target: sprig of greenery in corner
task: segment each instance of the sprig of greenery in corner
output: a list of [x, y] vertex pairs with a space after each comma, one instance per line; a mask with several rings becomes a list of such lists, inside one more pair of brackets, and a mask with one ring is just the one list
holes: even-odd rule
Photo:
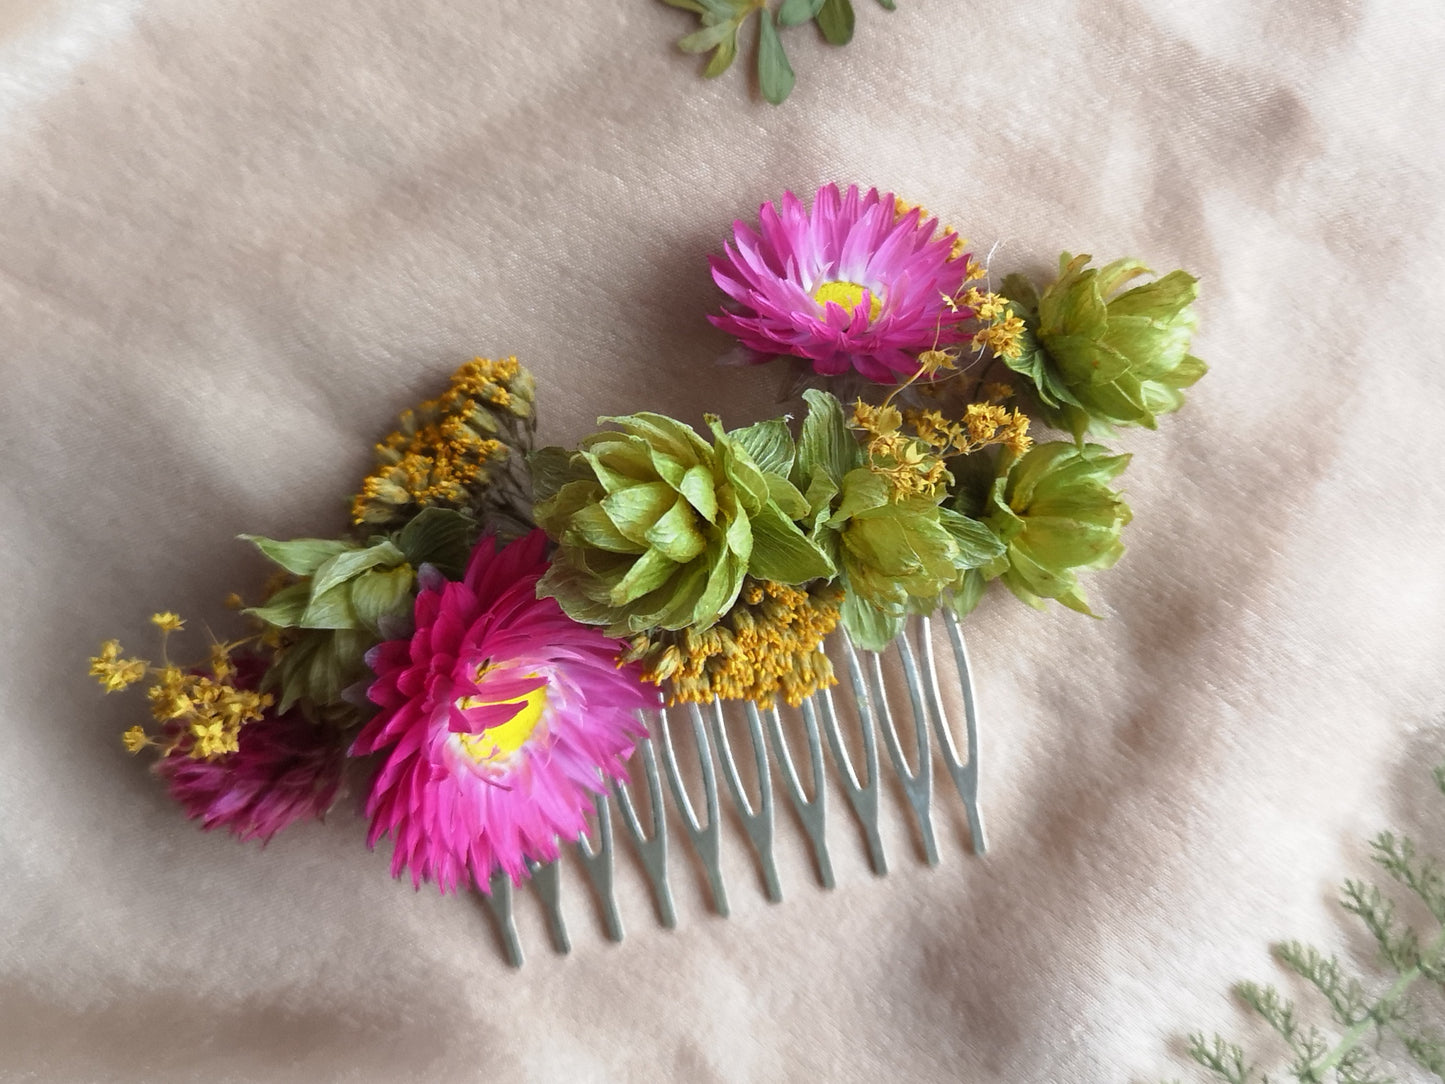
[[[773, 104], [780, 104], [791, 92], [796, 80], [779, 35], [779, 27], [790, 28], [814, 22], [827, 42], [840, 46], [852, 41], [855, 25], [855, 14], [851, 0], [783, 0], [774, 11], [768, 0], [663, 0], [667, 5], [696, 13], [703, 26], [679, 40], [679, 48], [688, 53], [712, 53], [703, 75], [711, 78], [722, 74], [732, 65], [739, 51], [739, 35], [744, 25], [756, 14], [758, 18], [756, 64], [760, 88], [765, 98]], [[896, 10], [895, 0], [877, 0], [888, 11]]]
[[[1233, 989], [1237, 996], [1276, 1031], [1291, 1051], [1285, 1074], [1304, 1084], [1388, 1084], [1394, 1080], [1379, 1067], [1375, 1052], [1385, 1040], [1393, 1040], [1421, 1067], [1445, 1081], [1445, 1035], [1425, 1021], [1423, 1008], [1409, 995], [1421, 977], [1445, 988], [1445, 871], [1436, 859], [1418, 854], [1414, 841], [1385, 831], [1372, 842], [1373, 860], [1398, 883], [1423, 902], [1437, 927], [1425, 937], [1397, 917], [1395, 903], [1374, 884], [1352, 880], [1344, 882], [1340, 905], [1363, 922], [1378, 946], [1381, 969], [1395, 977], [1387, 986], [1350, 974], [1340, 960], [1299, 942], [1286, 942], [1272, 948], [1278, 962], [1312, 986], [1328, 1005], [1332, 1024], [1329, 1029], [1309, 1022], [1276, 988], [1243, 981]], [[1240, 1046], [1215, 1035], [1191, 1034], [1187, 1054], [1225, 1084], [1264, 1084], [1284, 1078], [1259, 1071]], [[1433, 771], [1436, 785], [1445, 794], [1444, 764]]]

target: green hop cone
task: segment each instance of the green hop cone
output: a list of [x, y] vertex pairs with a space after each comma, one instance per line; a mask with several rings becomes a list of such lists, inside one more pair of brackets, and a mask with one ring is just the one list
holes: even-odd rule
[[963, 588], [970, 572], [1004, 553], [1002, 544], [982, 523], [940, 503], [946, 493], [941, 489], [935, 498], [898, 497], [886, 476], [867, 467], [864, 452], [846, 421], [841, 403], [829, 393], [809, 389], [804, 395], [809, 407], [800, 435], [791, 475], [796, 486], [808, 495], [810, 536], [836, 563], [845, 595], [841, 613], [845, 629], [856, 646], [880, 652], [900, 633], [909, 612], [928, 613]]
[[1075, 570], [1111, 568], [1125, 550], [1119, 536], [1132, 514], [1119, 493], [1107, 485], [1127, 467], [1130, 455], [1115, 455], [1099, 445], [1053, 442], [1037, 445], [1019, 459], [1006, 454], [1001, 458], [983, 521], [1006, 545], [1006, 552], [983, 567], [985, 579], [999, 578], [1021, 600], [1040, 610], [1049, 597], [1076, 611], [1091, 616]]
[[1071, 432], [1080, 443], [1092, 424], [1107, 431], [1109, 425], [1137, 425], [1155, 429], [1158, 415], [1177, 411], [1184, 404], [1183, 390], [1198, 381], [1208, 369], [1204, 362], [1188, 353], [1197, 320], [1192, 304], [1197, 295], [1197, 279], [1178, 269], [1156, 280], [1121, 291], [1125, 284], [1149, 270], [1137, 260], [1121, 259], [1100, 268], [1087, 267], [1090, 255], [1060, 256], [1060, 276], [1039, 295], [1025, 277], [1011, 274], [1003, 282], [1003, 293], [1024, 308], [1025, 329], [1018, 358], [1005, 358], [1009, 367], [1029, 377], [1037, 388], [1046, 423]]
[[[793, 522], [808, 511], [807, 502], [785, 477], [793, 462], [793, 443], [781, 423], [767, 423], [726, 434], [716, 418], [707, 418], [715, 438], [711, 445], [687, 425], [655, 413], [599, 419], [618, 428], [588, 437], [573, 455], [556, 448], [541, 449], [532, 459], [536, 522], [559, 544], [552, 567], [539, 585], [539, 596], [554, 597], [574, 621], [606, 626], [609, 635], [626, 636], [653, 629], [707, 628], [736, 601], [746, 575], [792, 585], [834, 575], [833, 563]], [[777, 470], [763, 469], [751, 448]]]

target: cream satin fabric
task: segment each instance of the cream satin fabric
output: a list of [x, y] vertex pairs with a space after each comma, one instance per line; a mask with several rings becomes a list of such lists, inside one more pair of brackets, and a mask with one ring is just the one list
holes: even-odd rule
[[[860, 0], [857, 42], [841, 52], [790, 32], [798, 89], [782, 109], [751, 99], [741, 71], [709, 84], [672, 45], [691, 18], [650, 0], [579, 3], [323, 0], [215, 5], [169, 0], [0, 2], [0, 421], [5, 675], [0, 710], [0, 1075], [13, 1080], [810, 1080], [1117, 1081], [1181, 1074], [1176, 1037], [1197, 1026], [1241, 1027], [1226, 988], [1237, 977], [1278, 978], [1266, 945], [1295, 934], [1361, 953], [1330, 886], [1368, 870], [1364, 838], [1388, 822], [1439, 838], [1444, 802], [1429, 802], [1426, 766], [1443, 757], [1442, 394], [1442, 17], [1431, 0], [1075, 4], [906, 0], [894, 16]], [[679, 930], [658, 929], [632, 867], [619, 871], [627, 941], [612, 947], [570, 882], [571, 957], [552, 956], [532, 900], [518, 904], [527, 968], [506, 968], [481, 905], [390, 881], [386, 852], [367, 852], [355, 786], [329, 817], [258, 848], [196, 830], [117, 740], [144, 703], [97, 693], [84, 659], [111, 634], [140, 650], [156, 607], [229, 628], [219, 600], [265, 575], [235, 534], [329, 534], [392, 416], [473, 354], [518, 354], [539, 375], [545, 439], [575, 441], [599, 414], [651, 409], [742, 424], [776, 411], [777, 372], [715, 368], [730, 344], [702, 319], [718, 301], [704, 257], [763, 200], [837, 179], [893, 189], [957, 225], [1000, 268], [1047, 269], [1061, 248], [1188, 268], [1202, 277], [1200, 353], [1214, 369], [1160, 433], [1127, 432], [1130, 554], [1088, 588], [1104, 622], [991, 597], [968, 626], [985, 719], [983, 795], [992, 853], [973, 859], [953, 801], [939, 817], [942, 866], [919, 863], [902, 802], [884, 795], [889, 877], [872, 877], [836, 792], [832, 832], [837, 891], [816, 888], [796, 823], [779, 822], [784, 904], [765, 903], [738, 833], [725, 838], [734, 917], [716, 919], [677, 849]]]

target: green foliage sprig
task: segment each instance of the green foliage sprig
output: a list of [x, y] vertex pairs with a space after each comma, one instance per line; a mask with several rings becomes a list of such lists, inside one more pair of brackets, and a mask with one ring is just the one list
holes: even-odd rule
[[[774, 10], [767, 0], [663, 0], [667, 5], [696, 13], [703, 26], [679, 39], [678, 47], [686, 53], [712, 53], [703, 74], [712, 79], [730, 68], [739, 53], [739, 34], [753, 16], [757, 15], [756, 69], [762, 95], [773, 104], [779, 104], [790, 95], [796, 80], [778, 30], [815, 23], [826, 42], [839, 47], [852, 41], [856, 18], [851, 0], [781, 0]], [[877, 0], [888, 11], [896, 10], [895, 0]]]
[[[1377, 1055], [1382, 1043], [1393, 1040], [1420, 1067], [1445, 1080], [1445, 1035], [1426, 1021], [1426, 1013], [1411, 989], [1421, 978], [1445, 988], [1445, 871], [1437, 859], [1419, 854], [1413, 840], [1384, 831], [1372, 841], [1373, 859], [1393, 880], [1423, 902], [1436, 927], [1425, 936], [1399, 918], [1394, 901], [1372, 883], [1348, 879], [1342, 889], [1340, 905], [1363, 922], [1378, 947], [1380, 968], [1394, 978], [1388, 985], [1352, 974], [1340, 960], [1294, 940], [1273, 946], [1276, 961], [1313, 987], [1328, 1006], [1332, 1025], [1311, 1024], [1293, 1003], [1272, 986], [1243, 981], [1234, 987], [1235, 994], [1283, 1039], [1291, 1054], [1283, 1076], [1261, 1071], [1239, 1044], [1199, 1033], [1189, 1036], [1187, 1054], [1219, 1080], [1231, 1084], [1268, 1084], [1273, 1080], [1292, 1079], [1308, 1084], [1388, 1084], [1395, 1079], [1381, 1068]], [[1436, 786], [1445, 794], [1445, 767], [1433, 769]]]

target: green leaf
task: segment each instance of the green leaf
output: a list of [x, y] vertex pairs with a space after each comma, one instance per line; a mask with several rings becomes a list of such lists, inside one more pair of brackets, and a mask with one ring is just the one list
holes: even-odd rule
[[620, 533], [634, 543], [647, 544], [647, 533], [663, 514], [671, 508], [676, 498], [676, 492], [663, 481], [635, 485], [610, 494], [601, 502], [602, 508]]
[[706, 550], [706, 540], [698, 528], [698, 517], [684, 497], [678, 496], [673, 506], [656, 521], [646, 535], [648, 544], [679, 564], [686, 564]]
[[349, 582], [343, 580], [321, 593], [314, 592], [299, 623], [300, 627], [312, 629], [355, 629], [358, 625], [358, 619], [351, 602]]
[[1018, 303], [1027, 311], [1031, 312], [1037, 309], [1039, 301], [1038, 291], [1030, 279], [1021, 273], [1012, 273], [1004, 277], [1000, 292], [1007, 298]]
[[635, 561], [611, 592], [610, 602], [616, 606], [623, 606], [662, 586], [679, 566], [659, 550], [650, 549]]
[[722, 429], [720, 420], [714, 415], [705, 415], [705, 419], [715, 434], [715, 453], [724, 476], [734, 487], [744, 508], [750, 513], [760, 510], [769, 500], [769, 488], [764, 473], [758, 467], [745, 447]]
[[316, 599], [364, 571], [378, 566], [393, 567], [406, 561], [406, 554], [389, 540], [384, 540], [372, 546], [339, 554], [321, 565], [315, 572], [311, 589], [314, 606]]
[[304, 634], [286, 648], [267, 679], [277, 681], [281, 692], [278, 712], [285, 713], [299, 700], [306, 700], [318, 706], [336, 704], [345, 688], [366, 676], [364, 654], [375, 642], [375, 638], [363, 632], [315, 630]]
[[965, 617], [973, 611], [981, 600], [987, 588], [988, 581], [979, 569], [974, 568], [967, 571], [953, 590], [949, 599], [949, 604], [957, 616], [961, 618]]
[[562, 537], [563, 543], [597, 548], [615, 553], [640, 555], [648, 549], [646, 541], [639, 542], [628, 538], [619, 531], [600, 504], [592, 503], [582, 508], [572, 516]]
[[842, 405], [834, 395], [815, 389], [808, 389], [802, 394], [810, 409], [802, 424], [797, 447], [797, 457], [793, 481], [800, 489], [807, 490], [815, 472], [822, 470], [840, 489], [845, 475], [861, 462], [861, 451], [845, 420]]
[[728, 551], [744, 562], [749, 559], [752, 551], [753, 541], [751, 530], [751, 519], [744, 509], [740, 507], [735, 510], [734, 516], [726, 531], [725, 538]]
[[537, 585], [538, 598], [554, 598], [570, 618], [584, 624], [609, 625], [617, 618], [617, 611], [606, 603], [592, 598], [589, 591], [595, 581], [584, 571], [568, 560], [567, 552], [562, 550]]
[[895, 0], [877, 0], [885, 10], [892, 11], [896, 11], [896, 5]]
[[738, 48], [738, 34], [739, 24], [734, 22], [732, 34], [719, 43], [703, 72], [706, 78], [715, 78], [728, 70], [736, 59]]
[[701, 53], [716, 48], [737, 33], [737, 24], [730, 21], [706, 27], [687, 35], [678, 41], [678, 48], [689, 53]]
[[714, 624], [720, 615], [732, 606], [741, 590], [744, 578], [745, 561], [730, 553], [715, 554], [710, 552], [707, 559], [710, 567], [707, 583], [694, 608], [691, 624], [703, 629]]
[[584, 479], [589, 476], [586, 470], [573, 465], [574, 453], [561, 447], [548, 446], [532, 451], [527, 460], [531, 477], [534, 500], [540, 502], [553, 497], [565, 483]]
[[883, 651], [902, 631], [906, 618], [903, 613], [890, 614], [860, 597], [850, 588], [845, 590], [845, 596], [841, 608], [841, 621], [850, 639], [860, 648], [871, 651]]
[[769, 472], [765, 477], [767, 482], [771, 501], [786, 515], [793, 520], [804, 520], [809, 514], [812, 507], [807, 499], [786, 478]]
[[790, 95], [795, 83], [795, 75], [789, 63], [775, 27], [771, 11], [765, 8], [759, 14], [760, 31], [757, 64], [760, 87], [766, 100], [775, 105], [780, 104]]
[[[616, 434], [606, 433], [586, 442], [581, 455], [598, 481], [609, 494], [644, 481], [651, 481], [659, 474], [645, 441]], [[682, 474], [679, 466], [676, 474]]]
[[702, 462], [711, 449], [692, 428], [674, 419], [651, 412], [639, 412], [624, 416], [606, 416], [598, 418], [598, 424], [613, 424], [628, 434], [641, 439], [646, 447], [660, 451], [688, 466]]
[[356, 547], [348, 541], [310, 538], [280, 541], [249, 534], [243, 534], [237, 537], [254, 544], [268, 558], [288, 571], [299, 576], [311, 576], [325, 561]]
[[718, 509], [715, 481], [710, 471], [704, 466], [696, 465], [686, 471], [677, 487], [697, 512], [710, 523], [715, 523]]
[[784, 419], [778, 418], [754, 424], [745, 428], [731, 431], [728, 436], [745, 449], [760, 469], [787, 477], [792, 470], [796, 455], [795, 443]]
[[395, 543], [405, 556], [406, 561], [415, 568], [429, 562], [450, 579], [460, 579], [464, 575], [478, 527], [476, 521], [461, 511], [436, 507], [429, 507], [419, 512], [395, 537]]
[[415, 572], [409, 564], [386, 571], [373, 570], [364, 573], [349, 583], [350, 600], [355, 616], [360, 623], [374, 631], [379, 631], [379, 622], [387, 616], [400, 616], [410, 609], [411, 590], [415, 580]]
[[832, 501], [839, 491], [838, 485], [824, 472], [818, 471], [812, 477], [805, 496], [809, 509], [808, 515], [816, 528], [824, 524], [828, 517]]
[[866, 467], [858, 467], [848, 473], [842, 481], [842, 499], [829, 521], [829, 526], [839, 527], [852, 517], [862, 512], [881, 507], [888, 503], [890, 492], [887, 479]]
[[815, 17], [824, 4], [825, 0], [784, 0], [778, 11], [777, 16], [779, 24], [786, 27], [802, 25]]
[[855, 24], [855, 14], [850, 0], [825, 0], [817, 14], [816, 21], [826, 40], [832, 45], [847, 45], [853, 37]]
[[753, 546], [747, 572], [755, 577], [795, 585], [822, 578], [832, 577], [836, 570], [826, 554], [806, 537], [798, 527], [774, 505], [770, 505], [751, 520]]
[[262, 606], [249, 608], [243, 612], [276, 627], [285, 628], [295, 627], [299, 625], [310, 598], [310, 586], [308, 582], [302, 582], [285, 587], [273, 594]]
[[975, 569], [1004, 554], [1006, 550], [1005, 544], [983, 523], [960, 514], [950, 509], [940, 507], [939, 520], [959, 549], [955, 563], [958, 568]]

